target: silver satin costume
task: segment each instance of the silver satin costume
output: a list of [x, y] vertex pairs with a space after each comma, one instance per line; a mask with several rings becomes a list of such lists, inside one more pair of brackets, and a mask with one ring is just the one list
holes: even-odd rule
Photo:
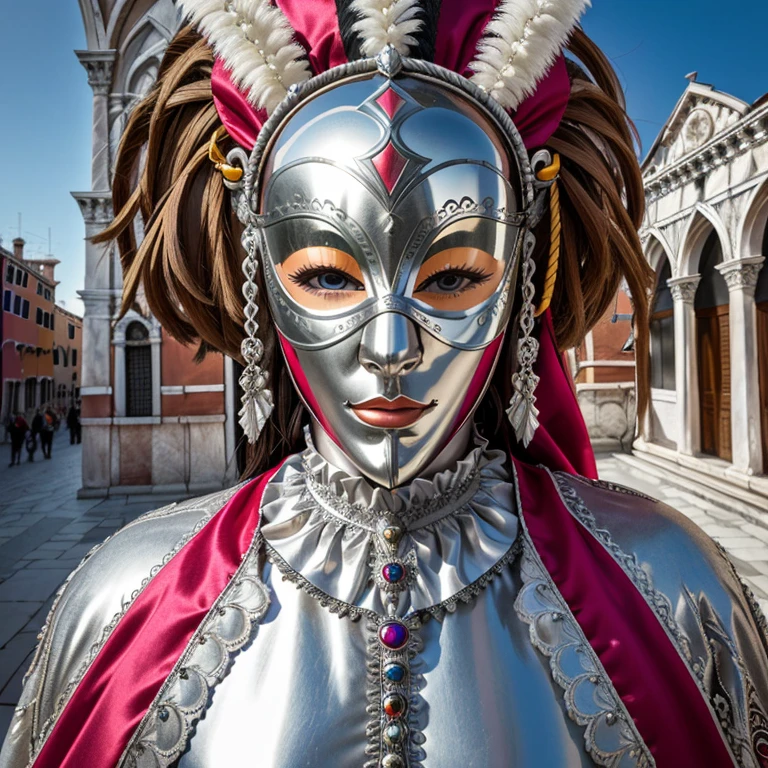
[[[538, 559], [519, 516], [516, 486], [505, 457], [480, 443], [453, 468], [390, 493], [329, 465], [312, 447], [288, 460], [264, 491], [261, 533], [244, 564], [244, 579], [228, 587], [192, 640], [193, 655], [171, 674], [123, 756], [120, 765], [195, 768], [253, 764], [273, 768], [377, 765], [382, 753], [377, 719], [382, 693], [369, 619], [384, 609], [375, 577], [378, 519], [397, 520], [405, 529], [399, 547], [414, 574], [398, 604], [397, 616], [430, 614], [414, 632], [407, 719], [410, 766], [540, 768], [591, 765], [643, 766], [655, 764], [573, 616]], [[722, 717], [735, 765], [754, 768], [755, 730], [768, 726], [758, 702], [768, 702], [768, 670], [757, 615], [724, 555], [700, 530], [673, 510], [632, 492], [560, 474], [553, 477], [570, 512], [612, 553], [677, 641], [690, 649], [689, 664], [718, 672], [714, 677], [696, 673], [706, 699]], [[95, 551], [73, 575], [54, 609], [0, 760], [2, 768], [22, 768], [49, 730], [87, 667], [142, 586], [223, 506], [232, 491], [156, 511], [132, 523]], [[236, 606], [243, 621], [219, 619], [220, 606]], [[215, 641], [196, 645], [201, 636]]]
[[[235, 187], [238, 214], [245, 225], [244, 429], [255, 438], [272, 404], [260, 363], [265, 347], [258, 337], [255, 273], [262, 259], [269, 305], [291, 373], [324, 443], [334, 445], [350, 472], [338, 468], [320, 444], [288, 459], [263, 492], [260, 527], [241, 564], [200, 624], [132, 736], [118, 764], [129, 768], [251, 766], [267, 768], [551, 768], [597, 765], [646, 768], [656, 764], [620, 697], [540, 558], [525, 524], [515, 473], [506, 455], [479, 441], [466, 455], [429, 475], [428, 466], [448, 449], [466, 453], [464, 439], [492, 376], [517, 296], [521, 301], [511, 417], [519, 441], [527, 446], [537, 426], [532, 239], [551, 185], [534, 174], [553, 159], [546, 150], [530, 157], [511, 118], [493, 97], [454, 72], [400, 55], [389, 45], [378, 58], [349, 62], [291, 89], [263, 127], [252, 155], [234, 149], [245, 179]], [[737, 767], [758, 768], [755, 747], [768, 748], [768, 670], [763, 621], [721, 550], [687, 519], [646, 497], [567, 474], [549, 476], [570, 515], [606, 550], [649, 604], [697, 685]], [[0, 768], [23, 768], [32, 763], [92, 662], [138, 595], [231, 498], [236, 489], [159, 510], [127, 526], [91, 555], [68, 581], [53, 608], [0, 759]], [[415, 296], [418, 270], [428, 259], [456, 246], [488, 255], [500, 279], [484, 299], [457, 310]], [[289, 257], [310, 247], [334, 248], [356, 262], [361, 300], [326, 310], [295, 299], [279, 270]], [[363, 401], [417, 401], [421, 415], [411, 423], [384, 429], [354, 410]]]

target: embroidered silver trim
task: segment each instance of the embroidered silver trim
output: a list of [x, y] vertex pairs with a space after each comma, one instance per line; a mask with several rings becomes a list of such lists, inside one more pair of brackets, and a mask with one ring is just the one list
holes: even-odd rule
[[239, 568], [211, 607], [206, 617], [197, 629], [139, 725], [118, 764], [127, 768], [166, 768], [179, 758], [184, 751], [200, 718], [209, 704], [213, 688], [226, 676], [236, 654], [250, 640], [254, 628], [265, 616], [270, 604], [269, 591], [260, 578], [259, 552], [262, 539], [257, 533]]
[[644, 499], [652, 502], [657, 503], [657, 500], [647, 495], [635, 490], [622, 485], [607, 481], [579, 476], [579, 480], [594, 487]]
[[131, 596], [103, 629], [100, 637], [90, 648], [86, 658], [81, 664], [59, 697], [53, 713], [38, 730], [33, 728], [38, 735], [34, 744], [28, 768], [32, 766], [50, 734], [56, 722], [93, 661], [106, 643], [115, 628], [128, 610], [152, 579], [212, 518], [213, 516], [241, 486], [239, 485], [188, 503], [168, 506], [142, 516], [111, 536], [104, 542], [93, 548], [70, 576], [60, 590], [45, 624], [45, 637], [43, 641], [47, 647], [44, 654], [47, 660], [51, 639], [50, 632], [51, 618], [60, 597], [69, 582], [89, 558], [115, 536], [129, 528], [156, 516], [165, 516], [171, 513], [191, 512], [199, 510], [203, 515], [193, 528], [179, 540], [170, 552], [165, 555], [160, 563], [152, 567], [148, 576], [143, 579], [139, 587], [132, 592]]
[[632, 766], [651, 768], [655, 762], [597, 656], [584, 635], [573, 614], [540, 560], [521, 514], [522, 542], [521, 576], [523, 584], [514, 605], [519, 618], [529, 626], [531, 641], [535, 648], [550, 660], [550, 668], [554, 680], [563, 689], [566, 710], [573, 721], [584, 729], [585, 748], [597, 765], [613, 768]]
[[[417, 524], [426, 520], [423, 526], [431, 525], [459, 510], [474, 497], [480, 480], [481, 470], [476, 462], [466, 478], [443, 493], [438, 493], [424, 501], [410, 503], [403, 510], [387, 512], [408, 530], [413, 530], [417, 527], [423, 527]], [[348, 524], [376, 533], [378, 523], [385, 511], [365, 508], [361, 503], [352, 503], [337, 494], [330, 485], [319, 482], [315, 477], [316, 472], [304, 462], [305, 480], [307, 488], [323, 514], [324, 519], [344, 524]], [[441, 513], [437, 519], [431, 519], [437, 512]], [[302, 497], [301, 503], [306, 500]]]
[[598, 527], [595, 517], [565, 477], [561, 473], [549, 473], [564, 504], [569, 511], [595, 538], [609, 553], [627, 575], [643, 596], [676, 645], [678, 651], [694, 672], [696, 680], [702, 689], [703, 670], [693, 670], [693, 658], [688, 638], [684, 634], [675, 618], [671, 602], [665, 594], [654, 588], [650, 576], [641, 566], [636, 555], [625, 553], [614, 540], [609, 531]]

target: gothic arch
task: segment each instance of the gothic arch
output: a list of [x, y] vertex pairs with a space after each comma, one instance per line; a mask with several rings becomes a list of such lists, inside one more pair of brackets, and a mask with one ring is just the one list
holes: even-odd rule
[[765, 233], [768, 226], [768, 179], [764, 179], [750, 194], [746, 206], [746, 213], [738, 233], [737, 258], [747, 258], [764, 255], [763, 250], [763, 245]]
[[85, 28], [87, 46], [88, 50], [101, 50], [107, 48], [107, 38], [102, 13], [97, 0], [79, 0], [79, 4]]
[[717, 234], [723, 254], [723, 262], [731, 259], [730, 241], [727, 230], [722, 220], [713, 207], [703, 203], [697, 203], [682, 236], [679, 255], [675, 277], [686, 277], [695, 275], [699, 273], [701, 255], [708, 238], [714, 229]]
[[658, 272], [662, 265], [665, 258], [669, 263], [674, 274], [676, 263], [673, 251], [666, 238], [662, 232], [657, 228], [652, 228], [646, 231], [648, 236], [644, 249], [646, 259], [654, 272]]

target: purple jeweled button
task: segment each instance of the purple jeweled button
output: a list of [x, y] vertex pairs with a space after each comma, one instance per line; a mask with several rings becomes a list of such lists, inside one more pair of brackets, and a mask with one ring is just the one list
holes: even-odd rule
[[382, 575], [386, 582], [391, 583], [389, 584], [401, 582], [405, 576], [405, 569], [400, 563], [388, 563], [382, 569]]
[[391, 650], [398, 650], [404, 647], [408, 641], [409, 636], [409, 632], [406, 626], [400, 622], [392, 621], [382, 625], [379, 630], [379, 639], [383, 646]]

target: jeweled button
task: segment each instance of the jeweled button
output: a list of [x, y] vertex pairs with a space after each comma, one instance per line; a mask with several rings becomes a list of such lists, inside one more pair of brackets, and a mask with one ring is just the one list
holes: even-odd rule
[[409, 635], [407, 627], [402, 623], [393, 621], [383, 624], [379, 630], [379, 638], [382, 645], [391, 650], [398, 650], [404, 647], [408, 641]]
[[392, 723], [384, 731], [384, 739], [389, 746], [395, 745], [401, 742], [403, 737], [403, 729], [398, 723]]
[[387, 754], [383, 759], [381, 764], [383, 768], [404, 768], [404, 764], [402, 759], [398, 755], [392, 754]]
[[385, 666], [384, 673], [385, 677], [390, 681], [394, 683], [400, 683], [405, 679], [406, 671], [402, 665], [397, 663], [392, 663]]
[[396, 583], [402, 581], [405, 576], [405, 569], [400, 563], [389, 563], [383, 567], [382, 572], [383, 578], [389, 583]]
[[404, 714], [407, 705], [404, 697], [398, 694], [392, 694], [385, 697], [383, 704], [384, 711], [387, 716], [391, 718], [397, 718]]

